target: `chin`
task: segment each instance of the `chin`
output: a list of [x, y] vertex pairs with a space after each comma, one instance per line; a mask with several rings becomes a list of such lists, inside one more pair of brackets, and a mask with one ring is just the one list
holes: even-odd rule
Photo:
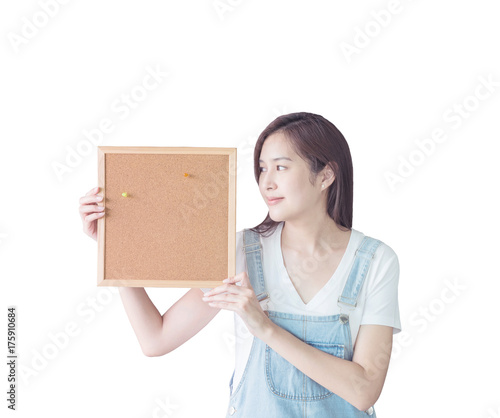
[[270, 211], [269, 212], [269, 217], [275, 222], [281, 222], [285, 220], [283, 216], [278, 213]]

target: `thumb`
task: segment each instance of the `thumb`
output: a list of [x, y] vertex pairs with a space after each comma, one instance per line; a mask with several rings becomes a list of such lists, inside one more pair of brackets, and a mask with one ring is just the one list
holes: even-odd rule
[[241, 286], [254, 289], [253, 288], [248, 275], [246, 271], [242, 271], [244, 272], [240, 273], [242, 277], [241, 278]]

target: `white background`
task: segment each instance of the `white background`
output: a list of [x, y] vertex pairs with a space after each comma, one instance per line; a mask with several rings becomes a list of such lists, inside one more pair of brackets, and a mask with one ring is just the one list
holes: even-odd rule
[[[253, 175], [253, 147], [260, 132], [280, 114], [303, 111], [321, 114], [339, 127], [350, 145], [355, 172], [354, 228], [388, 243], [398, 254], [401, 267], [399, 301], [403, 332], [394, 337], [393, 357], [382, 394], [375, 406], [378, 417], [496, 417], [500, 416], [498, 338], [499, 249], [498, 154], [500, 92], [499, 9], [497, 1], [408, 1], [395, 2], [267, 1], [68, 1], [64, 4], [47, 1], [1, 2], [0, 19], [2, 31], [0, 77], [1, 119], [1, 173], [0, 242], [4, 354], [6, 349], [7, 304], [18, 308], [18, 417], [224, 417], [229, 397], [228, 383], [234, 366], [233, 312], [223, 311], [197, 335], [170, 355], [151, 359], [142, 354], [117, 292], [96, 286], [97, 244], [82, 232], [77, 200], [97, 184], [97, 145], [86, 146], [84, 131], [96, 130], [103, 119], [112, 121], [113, 130], [99, 137], [101, 146], [205, 146], [238, 148], [237, 230], [257, 225], [268, 214]], [[148, 293], [162, 314], [188, 289], [149, 289]], [[166, 73], [156, 87], [140, 95], [147, 68]], [[403, 174], [402, 160], [415, 162], [392, 188], [386, 173]], [[134, 92], [136, 98], [126, 110], [116, 111], [123, 95]], [[439, 143], [430, 139], [435, 129], [442, 129], [447, 138]], [[3, 399], [7, 398], [7, 367], [1, 376]], [[416, 142], [426, 140], [429, 152], [423, 155]], [[460, 287], [453, 294], [447, 283]], [[480, 83], [490, 79], [489, 90]]]

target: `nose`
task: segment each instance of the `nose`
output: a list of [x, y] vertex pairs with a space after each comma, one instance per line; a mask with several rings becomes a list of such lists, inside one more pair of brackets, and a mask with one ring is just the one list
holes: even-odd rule
[[268, 172], [262, 172], [261, 175], [260, 182], [264, 190], [269, 191], [267, 190], [272, 190], [276, 188], [276, 184], [274, 180], [272, 175]]

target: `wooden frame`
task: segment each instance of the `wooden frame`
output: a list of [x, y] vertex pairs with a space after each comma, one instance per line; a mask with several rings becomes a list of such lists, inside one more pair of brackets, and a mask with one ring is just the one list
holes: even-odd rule
[[103, 200], [98, 204], [106, 207], [104, 216], [98, 220], [98, 286], [162, 287], [205, 288], [219, 286], [224, 278], [235, 276], [236, 202], [236, 148], [170, 147], [124, 147], [98, 146], [98, 184]]

